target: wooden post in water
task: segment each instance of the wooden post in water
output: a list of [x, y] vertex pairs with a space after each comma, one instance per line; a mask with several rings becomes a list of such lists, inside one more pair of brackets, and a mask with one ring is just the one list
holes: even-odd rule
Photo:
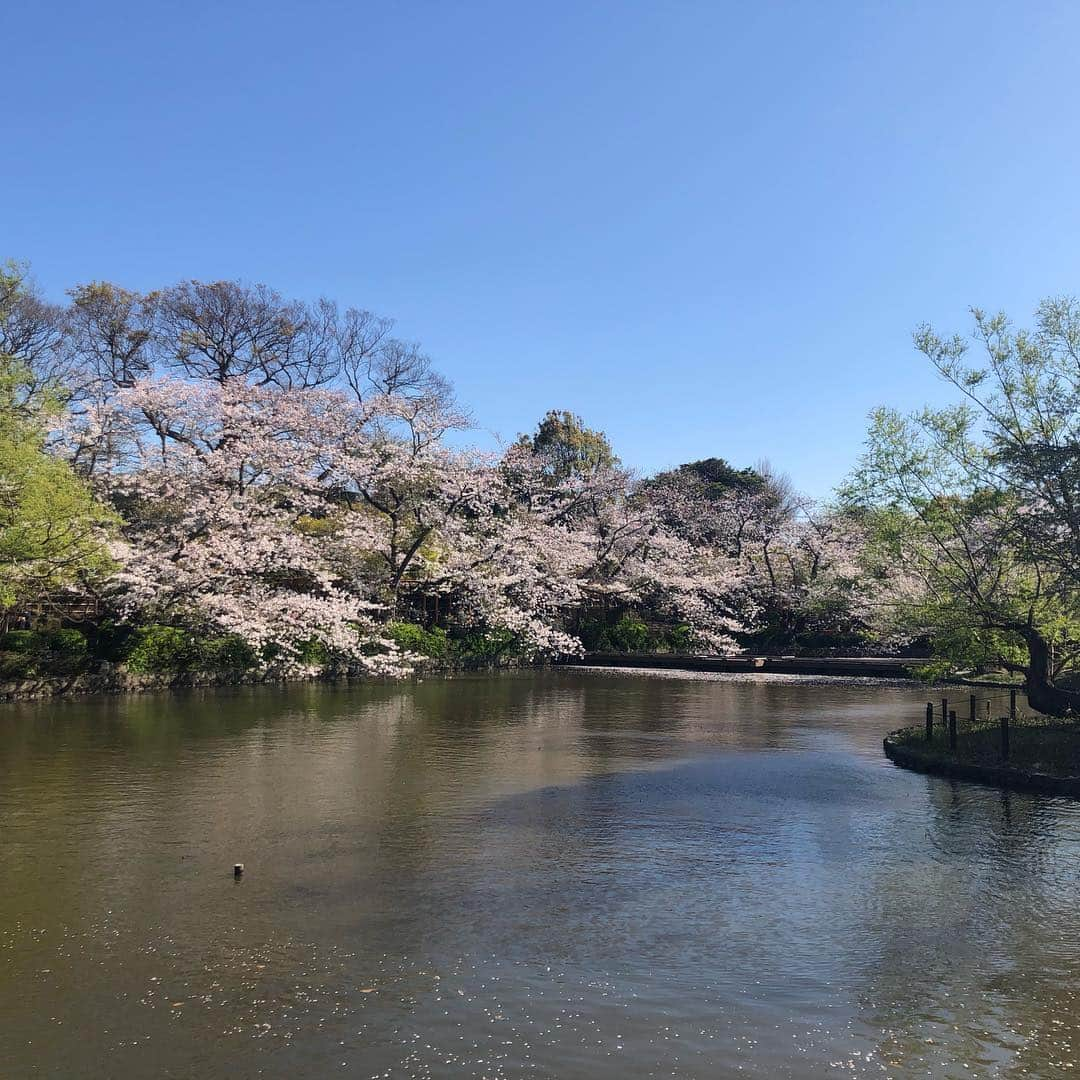
[[1009, 757], [1009, 725], [1010, 717], [1003, 715], [1001, 719], [1001, 756], [1003, 761], [1008, 761]]
[[932, 702], [928, 702], [926, 708], [925, 731], [925, 738], [928, 743], [932, 742], [933, 738], [933, 723], [934, 707]]
[[1015, 720], [1016, 716], [1016, 708], [1017, 692], [1015, 688], [1011, 688], [1010, 691], [1010, 706], [1009, 713], [1010, 719]]
[[941, 722], [943, 730], [947, 726], [948, 716], [948, 703], [947, 698], [943, 698], [941, 703], [942, 705]]
[[957, 744], [957, 723], [955, 710], [950, 710], [948, 716], [948, 744], [950, 750], [955, 751]]
[[973, 726], [974, 726], [976, 719], [976, 694], [970, 694], [970, 720]]

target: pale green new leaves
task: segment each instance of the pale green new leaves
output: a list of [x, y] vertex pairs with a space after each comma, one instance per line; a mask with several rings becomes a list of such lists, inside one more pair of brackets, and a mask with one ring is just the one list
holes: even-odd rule
[[44, 447], [44, 428], [56, 404], [28, 391], [25, 373], [10, 357], [0, 356], [0, 612], [24, 609], [52, 598], [59, 590], [85, 582], [108, 571], [110, 564], [103, 542], [113, 522], [113, 515], [94, 500], [86, 485], [72, 471], [68, 464], [50, 455]]

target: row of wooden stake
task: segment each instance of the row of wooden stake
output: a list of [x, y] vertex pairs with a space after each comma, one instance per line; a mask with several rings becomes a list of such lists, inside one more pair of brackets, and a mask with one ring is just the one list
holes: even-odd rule
[[[1009, 714], [1002, 716], [1000, 721], [1001, 729], [1000, 743], [1002, 760], [1008, 760], [1009, 755], [1010, 722], [1016, 718], [1016, 689], [1010, 689]], [[949, 750], [955, 751], [957, 744], [957, 725], [956, 712], [948, 708], [948, 699], [944, 697], [941, 701], [941, 722], [947, 733]], [[934, 716], [934, 702], [928, 702], [926, 707], [925, 738], [928, 743], [933, 742]], [[971, 722], [975, 723], [977, 710], [976, 695], [972, 694], [969, 701]], [[990, 705], [987, 701], [987, 711], [989, 716]]]

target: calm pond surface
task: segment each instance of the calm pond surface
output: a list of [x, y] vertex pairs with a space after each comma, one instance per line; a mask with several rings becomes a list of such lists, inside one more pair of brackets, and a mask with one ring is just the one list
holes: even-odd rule
[[0, 706], [0, 1077], [354, 1077], [1068, 1077], [1080, 1070], [1080, 804], [937, 780], [892, 767], [880, 753], [883, 733], [921, 717], [927, 691], [916, 688], [557, 669], [394, 685], [229, 689], [165, 696]]

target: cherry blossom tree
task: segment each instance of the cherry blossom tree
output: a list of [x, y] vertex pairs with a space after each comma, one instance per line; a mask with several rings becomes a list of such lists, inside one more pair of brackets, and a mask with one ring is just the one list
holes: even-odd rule
[[725, 470], [741, 480], [750, 475], [756, 482], [715, 484], [697, 469], [686, 467], [663, 474], [647, 484], [650, 496], [661, 507], [666, 526], [697, 549], [723, 553], [739, 567], [730, 596], [743, 618], [742, 639], [769, 648], [793, 648], [806, 638], [847, 643], [865, 636], [880, 591], [863, 558], [868, 539], [856, 515], [816, 504], [796, 493], [786, 478], [778, 477], [764, 464], [751, 471]]
[[341, 582], [334, 572], [333, 545], [321, 523], [337, 511], [324, 484], [335, 446], [361, 421], [344, 398], [331, 392], [252, 385], [239, 379], [199, 384], [167, 377], [137, 381], [103, 404], [90, 409], [76, 436], [84, 446], [107, 431], [112, 449], [111, 468], [99, 474], [98, 485], [124, 515], [123, 538], [115, 547], [120, 610], [129, 615], [213, 627], [238, 634], [259, 650], [267, 662], [283, 668], [302, 668], [306, 645], [313, 642], [356, 667], [375, 673], [401, 673], [408, 662], [379, 630], [378, 606]]
[[362, 309], [288, 299], [262, 284], [188, 281], [146, 294], [99, 282], [75, 288], [66, 310], [9, 288], [5, 338], [70, 406], [51, 446], [112, 505], [121, 520], [113, 591], [122, 617], [199, 626], [241, 634], [269, 664], [301, 666], [313, 644], [342, 663], [373, 671], [403, 671], [410, 661], [391, 645], [386, 624], [403, 618], [435, 623], [459, 634], [488, 634], [523, 656], [580, 652], [584, 626], [631, 612], [701, 648], [731, 650], [782, 610], [793, 626], [850, 616], [857, 531], [851, 521], [798, 504], [788, 486], [766, 468], [736, 470], [721, 459], [706, 459], [643, 482], [622, 466], [605, 436], [570, 413], [549, 412], [532, 438], [522, 437], [500, 457], [451, 446], [446, 433], [466, 427], [469, 419], [421, 347], [394, 337], [392, 323]]
[[739, 567], [724, 551], [696, 542], [673, 527], [673, 501], [686, 495], [680, 487], [657, 489], [638, 483], [626, 469], [603, 462], [588, 470], [553, 470], [543, 456], [520, 443], [513, 448], [506, 462], [507, 474], [549, 551], [558, 551], [562, 577], [572, 585], [568, 604], [582, 611], [591, 609], [606, 614], [613, 608], [646, 610], [675, 624], [685, 624], [702, 647], [728, 650], [736, 645], [732, 635], [744, 624], [736, 602]]

